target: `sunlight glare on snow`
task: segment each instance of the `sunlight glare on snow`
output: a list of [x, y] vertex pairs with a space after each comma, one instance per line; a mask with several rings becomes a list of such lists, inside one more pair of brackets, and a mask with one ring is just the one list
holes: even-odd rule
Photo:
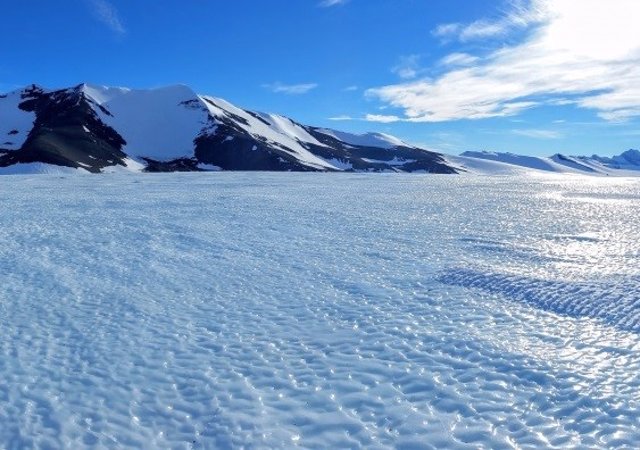
[[0, 185], [4, 208], [0, 226], [0, 447], [19, 448], [149, 447], [154, 448], [287, 448], [504, 448], [633, 447], [640, 439], [640, 277], [637, 204], [640, 199], [638, 180], [556, 176], [500, 177], [341, 174], [219, 173], [76, 175], [7, 176]]

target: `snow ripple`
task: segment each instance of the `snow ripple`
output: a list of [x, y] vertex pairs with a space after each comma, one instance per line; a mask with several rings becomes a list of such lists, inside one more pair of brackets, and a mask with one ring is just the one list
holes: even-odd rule
[[545, 280], [510, 274], [486, 273], [470, 269], [458, 269], [447, 270], [438, 280], [443, 283], [477, 289], [501, 295], [507, 298], [524, 302], [529, 305], [573, 317], [586, 317], [598, 319], [624, 330], [640, 332], [640, 278], [628, 278], [621, 282], [613, 284], [593, 282], [567, 282], [551, 280]]
[[[614, 307], [631, 302], [639, 295], [638, 218], [634, 203], [640, 196], [640, 184], [626, 180], [530, 179], [381, 175], [199, 173], [193, 174], [7, 177], [0, 185], [4, 209], [0, 223], [0, 448], [166, 448], [189, 449], [266, 448], [374, 448], [426, 449], [445, 448], [635, 448], [640, 440], [640, 336]], [[621, 302], [605, 291], [616, 285]], [[595, 305], [598, 295], [614, 305]], [[557, 306], [541, 307], [541, 298]]]

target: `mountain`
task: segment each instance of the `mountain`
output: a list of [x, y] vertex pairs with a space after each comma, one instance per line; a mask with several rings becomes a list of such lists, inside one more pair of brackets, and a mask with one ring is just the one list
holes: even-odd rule
[[636, 150], [628, 150], [620, 155], [611, 157], [591, 156], [569, 156], [558, 154], [548, 157], [540, 157], [519, 155], [511, 153], [505, 153], [482, 151], [468, 151], [463, 153], [458, 157], [447, 157], [448, 163], [459, 169], [477, 173], [489, 174], [517, 174], [526, 171], [534, 171], [596, 175], [607, 176], [640, 176], [640, 152]]
[[602, 157], [594, 155], [590, 158], [584, 158], [586, 159], [590, 159], [604, 165], [604, 166], [615, 169], [640, 170], [640, 151], [634, 149], [630, 149], [617, 156], [611, 157]]
[[300, 124], [286, 117], [241, 109], [222, 99], [197, 94], [185, 85], [148, 90], [135, 90], [82, 84], [68, 89], [48, 90], [35, 85], [0, 96], [0, 166], [2, 173], [31, 172], [77, 169], [94, 173], [117, 170], [150, 171], [249, 170], [289, 171], [346, 171], [456, 173], [463, 169], [450, 165], [443, 155], [407, 144], [391, 136], [378, 133], [358, 135]]
[[304, 125], [284, 116], [241, 109], [222, 99], [198, 94], [182, 85], [146, 90], [137, 90], [82, 84], [68, 89], [50, 90], [34, 85], [0, 96], [0, 174], [17, 173], [48, 173], [134, 171], [139, 172], [227, 170], [366, 172], [468, 173], [490, 175], [517, 175], [533, 171], [598, 175], [640, 175], [640, 152], [632, 149], [614, 157], [554, 155], [546, 158], [503, 153], [469, 151], [457, 156], [445, 155], [417, 147], [382, 133], [355, 134]]

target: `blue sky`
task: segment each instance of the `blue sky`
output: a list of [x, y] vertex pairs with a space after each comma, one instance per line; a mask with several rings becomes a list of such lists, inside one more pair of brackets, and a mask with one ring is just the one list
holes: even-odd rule
[[466, 150], [486, 150], [545, 155], [556, 153], [609, 155], [640, 146], [640, 29], [635, 22], [640, 13], [638, 0], [170, 0], [159, 2], [144, 0], [33, 0], [4, 4], [0, 18], [4, 36], [0, 61], [0, 92], [35, 82], [54, 89], [84, 82], [142, 88], [184, 83], [200, 93], [223, 97], [241, 107], [284, 114], [304, 123], [358, 132], [383, 131], [427, 147], [454, 154]]

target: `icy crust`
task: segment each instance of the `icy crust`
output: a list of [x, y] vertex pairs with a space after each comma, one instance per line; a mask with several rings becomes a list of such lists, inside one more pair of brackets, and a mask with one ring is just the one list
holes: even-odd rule
[[36, 117], [34, 112], [24, 111], [18, 107], [24, 100], [22, 96], [26, 90], [20, 90], [0, 95], [0, 153], [3, 150], [19, 150], [24, 143], [33, 126]]
[[391, 176], [357, 175], [217, 173], [76, 177], [7, 177], [0, 185], [4, 213], [0, 214], [0, 330], [0, 448], [463, 448], [635, 448], [640, 440], [640, 336], [636, 331], [640, 275], [637, 207], [640, 185], [634, 180], [585, 177], [504, 178]]
[[449, 269], [439, 280], [444, 283], [466, 287], [492, 293], [506, 295], [519, 301], [560, 314], [575, 317], [595, 318], [622, 329], [640, 333], [640, 280], [630, 279], [625, 281], [627, 285], [625, 291], [617, 290], [617, 284], [610, 281], [591, 282], [587, 281], [568, 283], [564, 281], [544, 279], [507, 273], [494, 273], [490, 270], [482, 271], [463, 269]]

